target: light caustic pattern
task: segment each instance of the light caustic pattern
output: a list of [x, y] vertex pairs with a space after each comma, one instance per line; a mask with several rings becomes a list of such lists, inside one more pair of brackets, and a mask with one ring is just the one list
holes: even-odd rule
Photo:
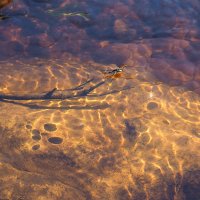
[[[124, 73], [129, 73], [129, 78], [122, 77], [117, 79], [107, 80], [86, 97], [63, 100], [45, 101], [1, 101], [0, 117], [1, 127], [0, 142], [0, 178], [1, 182], [0, 197], [7, 199], [81, 199], [109, 199], [114, 200], [131, 199], [136, 200], [153, 199], [157, 200], [172, 199], [178, 200], [187, 199], [195, 199], [198, 194], [199, 175], [200, 125], [200, 98], [196, 93], [190, 92], [180, 87], [170, 87], [160, 83], [156, 83], [143, 67], [131, 67], [126, 68]], [[1, 62], [1, 93], [18, 94], [25, 94], [51, 91], [52, 88], [65, 89], [73, 88], [87, 80], [89, 75], [94, 80], [89, 84], [94, 85], [104, 79], [102, 72], [108, 67], [93, 63], [81, 63], [77, 60], [66, 60], [48, 61], [35, 59], [31, 62], [21, 61], [11, 64]], [[36, 104], [44, 109], [35, 108]], [[141, 79], [141, 74], [147, 75]]]

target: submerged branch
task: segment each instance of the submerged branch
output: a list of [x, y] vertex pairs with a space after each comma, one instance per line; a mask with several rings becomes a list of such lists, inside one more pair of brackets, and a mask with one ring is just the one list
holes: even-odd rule
[[14, 100], [63, 100], [67, 99], [83, 97], [86, 96], [95, 89], [105, 83], [105, 81], [100, 82], [93, 86], [89, 87], [89, 89], [84, 89], [84, 86], [90, 83], [93, 79], [90, 79], [84, 83], [72, 89], [62, 90], [57, 90], [57, 88], [55, 88], [52, 90], [46, 93], [37, 94], [25, 95], [18, 95], [4, 94], [0, 94], [0, 101], [1, 99]]
[[51, 106], [41, 105], [35, 102], [36, 103], [30, 102], [21, 102], [19, 101], [30, 100], [43, 100], [48, 101], [72, 99], [78, 99], [88, 97], [92, 97], [90, 98], [105, 96], [109, 94], [113, 94], [116, 93], [133, 88], [134, 87], [128, 87], [122, 88], [119, 90], [114, 90], [104, 93], [92, 93], [93, 91], [107, 82], [111, 80], [107, 80], [101, 81], [95, 84], [89, 85], [93, 80], [94, 79], [89, 79], [83, 83], [73, 88], [64, 90], [59, 90], [55, 88], [50, 91], [46, 93], [37, 94], [25, 95], [0, 94], [0, 102], [9, 103], [22, 106], [27, 107], [31, 109], [52, 109], [65, 110], [76, 109], [76, 110], [85, 109], [90, 110], [105, 109], [111, 106], [107, 103], [99, 103], [95, 105], [93, 104], [79, 105], [75, 105], [74, 106], [72, 101], [71, 104], [73, 105], [64, 106]]

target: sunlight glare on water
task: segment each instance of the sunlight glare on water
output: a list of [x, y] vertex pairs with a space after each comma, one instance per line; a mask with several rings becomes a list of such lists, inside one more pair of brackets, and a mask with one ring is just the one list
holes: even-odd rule
[[105, 1], [89, 0], [84, 1], [68, 0], [49, 1], [45, 0], [14, 0], [7, 5], [0, 2], [1, 11], [0, 16], [0, 148], [0, 199], [48, 200], [90, 200], [200, 200], [200, 174], [200, 64], [199, 17], [200, 5], [197, 0], [151, 0], [109, 0]]

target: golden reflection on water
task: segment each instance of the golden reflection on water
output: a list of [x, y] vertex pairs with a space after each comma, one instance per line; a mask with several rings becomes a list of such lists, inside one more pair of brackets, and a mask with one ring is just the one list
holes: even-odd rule
[[[197, 188], [199, 172], [200, 128], [200, 97], [195, 93], [179, 87], [172, 87], [153, 81], [151, 75], [147, 68], [129, 66], [120, 78], [106, 79], [105, 83], [95, 89], [92, 93], [85, 97], [62, 100], [28, 101], [12, 101], [6, 100], [1, 102], [0, 117], [1, 138], [0, 153], [0, 178], [3, 186], [0, 190], [1, 198], [8, 199], [87, 199], [132, 199], [136, 200], [153, 199], [173, 199], [178, 200], [189, 199], [185, 191], [185, 185], [197, 192]], [[88, 77], [92, 78], [91, 87], [105, 79], [103, 73], [107, 68], [111, 69], [115, 66], [104, 66], [92, 62], [82, 63], [77, 59], [45, 60], [36, 59], [31, 61], [0, 62], [1, 73], [1, 93], [15, 94], [25, 94], [47, 92], [54, 88], [63, 89], [73, 88], [86, 81]]]

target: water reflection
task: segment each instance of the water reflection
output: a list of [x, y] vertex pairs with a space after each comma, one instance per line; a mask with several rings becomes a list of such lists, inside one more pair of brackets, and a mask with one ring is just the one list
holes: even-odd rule
[[[129, 0], [117, 1], [47, 1], [19, 0], [3, 8], [2, 13], [10, 18], [1, 20], [0, 33], [1, 40], [0, 59], [0, 137], [1, 141], [0, 150], [0, 178], [1, 182], [0, 193], [0, 198], [10, 199], [127, 199], [141, 200], [146, 199], [156, 199], [195, 200], [200, 198], [198, 189], [200, 185], [199, 178], [199, 143], [200, 133], [199, 60], [198, 56], [199, 42], [198, 12], [200, 8], [197, 1], [148, 1], [144, 0], [136, 1]], [[71, 92], [69, 98], [50, 99], [53, 95], [64, 91]], [[79, 15], [73, 15], [68, 13], [88, 13], [88, 21]], [[43, 99], [23, 98], [42, 94]], [[60, 11], [60, 15], [52, 15], [47, 10]], [[117, 66], [126, 65], [120, 73], [116, 72]]]

